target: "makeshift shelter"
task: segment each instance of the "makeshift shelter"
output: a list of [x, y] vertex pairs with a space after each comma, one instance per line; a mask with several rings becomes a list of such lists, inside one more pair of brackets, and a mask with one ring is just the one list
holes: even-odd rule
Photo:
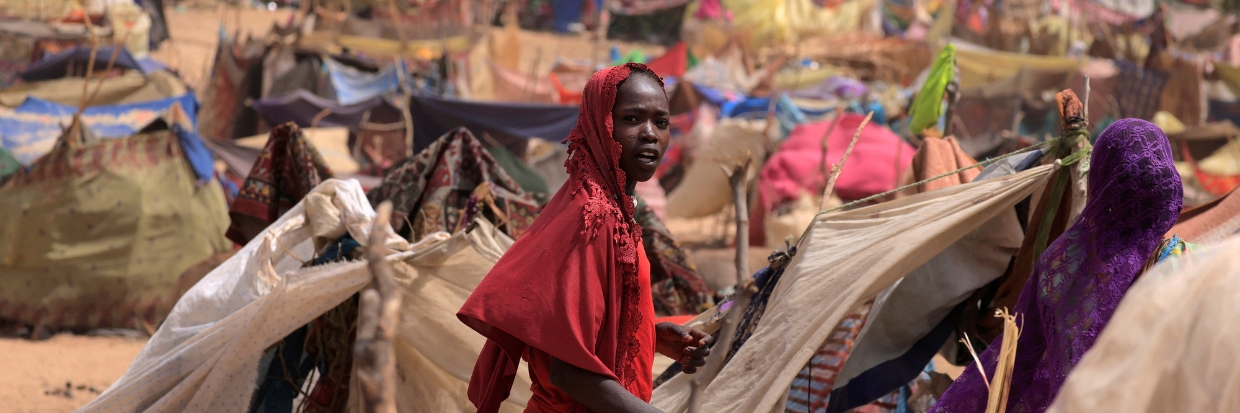
[[389, 96], [399, 91], [409, 89], [405, 84], [408, 77], [407, 70], [402, 59], [377, 73], [366, 73], [340, 63], [332, 59], [325, 59], [324, 64], [338, 103], [342, 105], [352, 105], [373, 100], [380, 97]]
[[572, 106], [461, 101], [414, 95], [410, 102], [410, 111], [413, 119], [414, 135], [414, 151], [420, 152], [452, 129], [463, 126], [476, 136], [487, 134], [518, 156], [524, 156], [528, 139], [537, 138], [557, 143], [565, 139], [576, 124], [578, 116], [578, 107]]
[[[1054, 167], [1042, 166], [1005, 178], [961, 185], [863, 208], [819, 216], [807, 232], [767, 302], [760, 322], [751, 330], [752, 334], [715, 378], [700, 391], [701, 410], [720, 412], [771, 411], [787, 394], [794, 378], [810, 359], [817, 344], [824, 342], [833, 328], [848, 314], [991, 219], [1006, 211], [1046, 183]], [[693, 377], [681, 375], [656, 388], [651, 404], [665, 411], [685, 412]]]
[[200, 133], [209, 139], [223, 140], [243, 137], [257, 134], [257, 115], [246, 104], [248, 99], [261, 99], [264, 47], [260, 42], [252, 41], [241, 44], [221, 35], [209, 78], [206, 82], [204, 93], [202, 97], [201, 124]]
[[[86, 27], [59, 26], [41, 21], [25, 20], [0, 20], [0, 57], [0, 88], [8, 86], [17, 80], [17, 74], [48, 54], [53, 53], [63, 45], [71, 45], [83, 42], [87, 39]], [[4, 6], [0, 6], [0, 15], [11, 15], [12, 9], [5, 10]], [[28, 6], [31, 2], [8, 0], [9, 3], [28, 3], [21, 6]], [[54, 5], [48, 9], [55, 9]]]
[[[193, 114], [197, 104], [193, 94], [189, 93], [177, 97], [130, 104], [91, 106], [82, 111], [80, 121], [100, 139], [126, 138], [138, 132], [167, 113], [174, 105], [184, 109], [188, 127], [175, 131], [182, 150], [198, 180], [209, 180], [213, 175], [211, 154], [203, 145], [195, 130], [196, 120]], [[5, 149], [24, 166], [31, 166], [41, 157], [51, 151], [60, 139], [65, 126], [71, 124], [78, 107], [64, 105], [30, 96], [15, 109], [0, 108], [0, 146]]]
[[438, 139], [415, 156], [388, 170], [382, 184], [370, 191], [367, 196], [373, 204], [391, 200], [394, 204], [392, 227], [410, 240], [418, 240], [429, 234], [440, 231], [455, 233], [465, 228], [474, 216], [484, 216], [503, 225], [504, 231], [513, 238], [517, 238], [532, 224], [541, 206], [513, 180], [504, 169], [485, 149], [482, 143], [466, 128], [458, 127]]
[[[92, 91], [94, 98], [88, 105], [104, 105], [146, 102], [184, 95], [190, 91], [183, 82], [173, 74], [165, 71], [144, 74], [138, 71], [131, 71], [109, 78], [102, 84], [97, 94]], [[0, 90], [0, 107], [18, 107], [30, 96], [63, 105], [78, 106], [83, 102], [82, 92], [86, 78], [69, 77], [58, 79], [24, 83]], [[100, 82], [90, 79], [90, 87], [95, 87]]]
[[88, 70], [89, 66], [93, 66], [93, 71], [97, 73], [103, 73], [109, 66], [115, 69], [123, 69], [141, 71], [145, 73], [142, 66], [124, 46], [99, 46], [93, 52], [90, 46], [76, 46], [64, 51], [43, 58], [19, 74], [21, 79], [27, 82], [57, 79], [71, 76], [84, 77]]
[[403, 123], [402, 109], [398, 103], [386, 97], [377, 97], [350, 105], [342, 105], [335, 101], [318, 96], [306, 90], [298, 90], [287, 94], [255, 101], [249, 106], [269, 125], [278, 125], [291, 122], [303, 128], [320, 127], [344, 127], [356, 132], [362, 127], [364, 122], [374, 124], [386, 124]]
[[[201, 181], [194, 175], [179, 133], [192, 127], [176, 106], [132, 137], [94, 140], [87, 128], [77, 121], [55, 149], [12, 177], [0, 190], [0, 275], [0, 318], [37, 326], [80, 328], [138, 328], [159, 325], [179, 296], [178, 276], [186, 269], [213, 254], [228, 250], [229, 244], [222, 234], [228, 223], [222, 189], [215, 180]], [[81, 137], [71, 134], [80, 130]]]
[[[305, 268], [299, 258], [314, 255], [316, 242], [330, 241], [342, 232], [365, 244], [369, 240], [376, 215], [356, 183], [329, 179], [310, 193], [335, 209], [308, 209], [304, 200], [190, 290], [122, 377], [80, 411], [89, 412], [118, 409], [174, 412], [216, 411], [222, 406], [249, 407], [264, 349], [361, 290], [373, 279], [364, 260]], [[412, 245], [385, 227], [382, 247], [394, 267], [404, 295], [396, 345], [396, 363], [404, 374], [398, 384], [398, 411], [421, 412], [460, 412], [473, 411], [465, 392], [474, 361], [485, 340], [455, 319], [456, 310], [512, 241], [481, 220], [475, 229], [453, 235], [437, 232]], [[529, 396], [527, 373], [521, 372], [504, 412], [519, 412]]]

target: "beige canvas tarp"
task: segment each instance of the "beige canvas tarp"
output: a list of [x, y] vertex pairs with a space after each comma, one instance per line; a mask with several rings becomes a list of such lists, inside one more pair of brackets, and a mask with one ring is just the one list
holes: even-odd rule
[[[188, 90], [182, 81], [168, 71], [158, 71], [145, 75], [139, 71], [131, 70], [119, 76], [106, 79], [96, 94], [95, 89], [99, 83], [96, 79], [89, 82], [89, 91], [96, 96], [90, 103], [91, 106], [143, 102], [184, 95]], [[59, 79], [19, 84], [0, 91], [0, 106], [9, 107], [18, 107], [30, 96], [62, 104], [76, 107], [82, 103], [85, 78], [77, 77], [68, 77]]]
[[[786, 395], [792, 380], [843, 317], [989, 220], [1006, 211], [1046, 182], [1055, 166], [1041, 166], [1015, 175], [942, 189], [860, 209], [823, 215], [815, 220], [767, 305], [766, 313], [751, 337], [730, 362], [703, 391], [701, 411], [716, 413], [737, 412], [767, 412], [783, 408], [776, 403]], [[686, 408], [692, 376], [682, 375], [656, 388], [652, 402], [654, 406], [669, 412], [683, 412]]]
[[[371, 276], [364, 261], [301, 268], [314, 254], [316, 234], [327, 234], [340, 225], [357, 240], [368, 241], [375, 215], [358, 182], [330, 179], [319, 186], [300, 203], [186, 293], [166, 321], [119, 380], [79, 411], [181, 412], [245, 411], [257, 384], [258, 367], [264, 350], [357, 292], [370, 282]], [[469, 374], [485, 339], [457, 321], [454, 312], [511, 242], [481, 220], [478, 228], [466, 234], [433, 233], [412, 246], [385, 226], [385, 249], [394, 263], [404, 295], [397, 353], [400, 398], [397, 405], [401, 412], [473, 412], [465, 395]], [[529, 381], [523, 369], [504, 412], [520, 412], [528, 398]]]
[[712, 136], [694, 162], [687, 170], [681, 183], [667, 195], [667, 216], [673, 218], [698, 218], [721, 211], [731, 203], [731, 190], [726, 176], [720, 166], [741, 161], [748, 153], [754, 160], [750, 168], [751, 178], [759, 171], [773, 140], [767, 133], [778, 133], [778, 128], [768, 128], [766, 120], [749, 120], [728, 118], [720, 121], [714, 130]]
[[1129, 289], [1115, 313], [1093, 347], [1070, 373], [1048, 413], [1085, 413], [1108, 412], [1144, 413], [1169, 412], [1219, 413], [1240, 411], [1240, 352], [1236, 351], [1240, 330], [1234, 327], [1234, 315], [1240, 311], [1240, 238], [1232, 237], [1223, 242], [1200, 251], [1169, 259], [1147, 272]]

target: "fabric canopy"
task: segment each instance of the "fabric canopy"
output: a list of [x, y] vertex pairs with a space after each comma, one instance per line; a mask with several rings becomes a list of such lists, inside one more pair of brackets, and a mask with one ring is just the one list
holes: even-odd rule
[[[330, 179], [314, 189], [308, 197], [335, 208], [309, 208], [305, 199], [188, 291], [122, 377], [79, 411], [211, 412], [232, 405], [228, 410], [245, 411], [256, 388], [256, 377], [264, 350], [365, 287], [373, 279], [364, 261], [303, 268], [299, 257], [312, 257], [317, 233], [340, 226], [357, 241], [367, 243], [376, 215], [357, 183]], [[393, 265], [404, 294], [397, 333], [395, 361], [402, 374], [397, 387], [397, 410], [404, 412], [474, 412], [465, 392], [471, 369], [485, 339], [457, 321], [454, 313], [513, 241], [481, 219], [474, 230], [453, 235], [437, 232], [412, 246], [384, 226], [384, 249]], [[500, 411], [506, 413], [520, 413], [529, 397], [529, 377], [522, 368], [512, 395]]]
[[[92, 49], [88, 46], [76, 46], [66, 51], [45, 57], [18, 75], [20, 78], [27, 82], [62, 78], [70, 75], [71, 69], [76, 65], [83, 65], [91, 60]], [[118, 55], [112, 64], [112, 68], [120, 68], [143, 71], [143, 65], [136, 59], [122, 45], [119, 51], [114, 50], [119, 46], [100, 46], [95, 52], [94, 58], [95, 72], [101, 72], [107, 68], [114, 52]], [[77, 69], [84, 73], [85, 69]]]
[[368, 73], [360, 71], [329, 58], [324, 60], [324, 65], [328, 72], [330, 81], [334, 89], [337, 100], [341, 105], [353, 105], [373, 100], [398, 91], [402, 86], [407, 75], [403, 60], [398, 59], [396, 63], [389, 66], [378, 73]]
[[[104, 139], [130, 137], [160, 118], [175, 105], [179, 104], [190, 125], [177, 131], [183, 153], [199, 179], [210, 179], [213, 175], [213, 157], [195, 131], [197, 102], [192, 92], [176, 97], [129, 104], [106, 105], [89, 107], [84, 110], [81, 119], [94, 135]], [[42, 156], [52, 150], [65, 127], [70, 124], [77, 108], [29, 96], [22, 105], [12, 110], [0, 108], [0, 146], [10, 151], [15, 158], [24, 165], [29, 166]]]
[[312, 127], [346, 127], [355, 131], [363, 121], [379, 123], [390, 123], [403, 118], [398, 104], [386, 98], [376, 97], [351, 105], [342, 105], [302, 89], [277, 97], [268, 98], [253, 102], [251, 106], [258, 112], [269, 125], [277, 125], [292, 122], [303, 128]]
[[[700, 410], [719, 413], [742, 412], [768, 412], [787, 394], [793, 379], [812, 357], [817, 347], [846, 315], [916, 268], [926, 263], [984, 223], [1007, 211], [1046, 183], [1054, 166], [1042, 166], [1012, 176], [956, 186], [855, 210], [831, 213], [815, 219], [766, 306], [765, 314], [751, 336], [714, 380], [702, 389]], [[684, 412], [688, 401], [691, 376], [680, 375], [656, 389], [652, 401], [654, 406], [668, 412]]]
[[189, 267], [216, 253], [227, 251], [231, 244], [222, 236], [228, 224], [224, 194], [216, 180], [197, 186], [173, 131], [167, 129], [116, 139], [107, 139], [58, 148], [42, 157], [27, 170], [18, 172], [0, 188], [0, 318], [57, 328], [139, 328], [160, 323], [180, 294], [179, 277]]
[[544, 104], [527, 104], [461, 101], [414, 95], [411, 100], [410, 110], [414, 126], [414, 152], [420, 152], [440, 137], [457, 127], [465, 127], [476, 136], [489, 134], [517, 156], [523, 156], [526, 149], [526, 141], [531, 138], [538, 138], [558, 143], [566, 138], [577, 122], [579, 107]]

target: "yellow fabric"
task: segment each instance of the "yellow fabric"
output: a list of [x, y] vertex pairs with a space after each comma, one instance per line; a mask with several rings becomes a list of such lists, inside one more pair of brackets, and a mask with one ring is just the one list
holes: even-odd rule
[[1240, 68], [1221, 62], [1215, 61], [1213, 65], [1216, 74], [1219, 78], [1228, 88], [1233, 94], [1240, 95]]
[[1232, 328], [1232, 316], [1240, 311], [1240, 277], [1240, 238], [1232, 237], [1226, 241], [1180, 257], [1170, 258], [1151, 269], [1130, 288], [1095, 344], [1070, 373], [1048, 413], [1084, 413], [1107, 412], [1145, 413], [1162, 412], [1235, 412], [1240, 406], [1240, 358], [1234, 347], [1240, 339], [1240, 329]]
[[733, 25], [751, 34], [752, 46], [757, 46], [796, 41], [804, 36], [816, 36], [849, 33], [858, 30], [864, 17], [875, 7], [876, 0], [850, 0], [833, 9], [819, 7], [809, 0], [723, 0], [724, 7], [734, 13]]
[[[213, 254], [229, 250], [231, 244], [223, 237], [229, 223], [223, 192], [217, 181], [199, 186], [181, 151], [176, 136], [165, 131], [53, 150], [34, 165], [29, 174], [16, 174], [0, 192], [0, 315], [35, 325], [46, 323], [54, 326], [139, 328], [138, 321], [158, 323], [174, 304], [174, 286], [183, 271]], [[27, 306], [24, 311], [15, 312], [14, 306]]]
[[1233, 176], [1240, 175], [1240, 140], [1233, 139], [1225, 145], [1219, 148], [1212, 154], [1199, 162], [1199, 168], [1203, 171], [1214, 175]]
[[1159, 111], [1152, 117], [1152, 122], [1162, 130], [1166, 135], [1173, 135], [1185, 132], [1187, 128], [1182, 122], [1169, 112], [1163, 111]]
[[968, 48], [959, 48], [956, 53], [956, 60], [960, 73], [960, 89], [966, 89], [983, 86], [1014, 77], [1022, 67], [1039, 70], [1056, 71], [1070, 71], [1079, 69], [1087, 62], [1082, 59], [1027, 55], [995, 51], [981, 51]]
[[[183, 95], [189, 90], [175, 75], [165, 71], [159, 71], [146, 75], [138, 71], [131, 70], [119, 76], [104, 80], [94, 100], [90, 102], [90, 106], [143, 102]], [[84, 78], [76, 77], [69, 77], [60, 79], [20, 84], [0, 91], [0, 106], [14, 108], [21, 105], [29, 95], [64, 105], [76, 107], [82, 103]], [[96, 79], [89, 82], [87, 94], [93, 94], [100, 81]]]
[[[1010, 176], [955, 186], [854, 210], [830, 213], [816, 218], [768, 302], [765, 314], [751, 337], [700, 395], [701, 411], [716, 413], [770, 412], [787, 393], [792, 381], [832, 330], [845, 316], [988, 221], [1011, 208], [1047, 182], [1053, 166], [1042, 166]], [[666, 412], [678, 413], [686, 410], [692, 376], [681, 375], [655, 389], [651, 404]]]

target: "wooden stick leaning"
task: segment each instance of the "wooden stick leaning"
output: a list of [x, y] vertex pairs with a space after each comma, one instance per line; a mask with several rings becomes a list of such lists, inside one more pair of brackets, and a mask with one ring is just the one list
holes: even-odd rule
[[384, 201], [377, 209], [377, 215], [363, 254], [374, 277], [373, 286], [363, 291], [360, 298], [358, 330], [354, 350], [354, 356], [357, 363], [357, 379], [362, 400], [363, 413], [393, 413], [397, 412], [395, 398], [397, 381], [394, 350], [395, 337], [402, 297], [394, 276], [394, 269], [386, 260], [383, 246], [392, 211], [391, 201]]
[[833, 194], [834, 187], [839, 176], [842, 172], [842, 167], [847, 160], [859, 139], [861, 133], [873, 116], [872, 110], [861, 122], [856, 131], [839, 164], [833, 165], [820, 203], [820, 211], [827, 208], [828, 201]]
[[749, 278], [748, 255], [748, 228], [747, 185], [749, 168], [753, 161], [753, 153], [745, 152], [743, 161], [734, 163], [731, 169], [721, 166], [728, 177], [733, 194], [736, 228], [736, 263], [737, 280], [735, 297], [721, 328], [715, 337], [715, 342], [704, 366], [698, 369], [697, 375], [690, 383], [690, 391], [687, 413], [697, 413], [700, 392], [711, 383], [723, 367], [727, 353], [732, 345], [731, 341], [742, 316], [752, 298], [754, 292], [746, 283]]
[[836, 107], [835, 112], [835, 117], [824, 134], [820, 141], [822, 153], [820, 168], [824, 177], [829, 176], [828, 159], [828, 143], [829, 139], [844, 115], [845, 107], [842, 105]]

